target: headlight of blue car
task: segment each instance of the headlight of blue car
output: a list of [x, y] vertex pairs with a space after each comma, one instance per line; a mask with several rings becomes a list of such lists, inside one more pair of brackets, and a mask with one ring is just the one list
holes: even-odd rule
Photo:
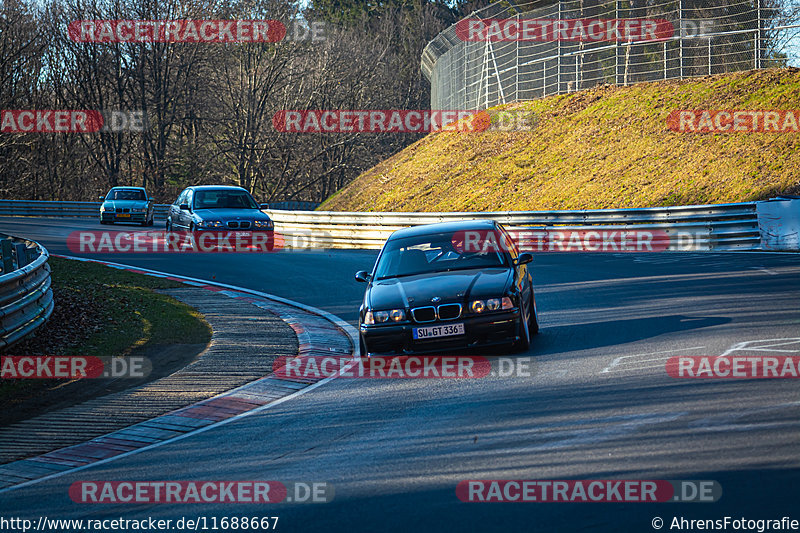
[[272, 229], [273, 227], [273, 222], [270, 220], [265, 221], [257, 220], [254, 223], [254, 228], [263, 229]]
[[219, 221], [201, 221], [199, 222], [198, 223], [198, 227], [203, 228], [220, 228], [224, 227], [224, 226], [223, 222]]

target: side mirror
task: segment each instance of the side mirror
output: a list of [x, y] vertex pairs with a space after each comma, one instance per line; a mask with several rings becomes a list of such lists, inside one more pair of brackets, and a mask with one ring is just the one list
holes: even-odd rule
[[189, 205], [187, 204], [180, 204], [179, 208], [182, 210], [189, 210]]
[[153, 201], [156, 199], [153, 197], [148, 197], [148, 201]]
[[100, 201], [104, 201], [105, 200], [105, 196], [101, 195], [100, 194], [99, 199]]
[[357, 271], [355, 275], [355, 280], [359, 282], [367, 282], [369, 281], [370, 275], [367, 271]]
[[265, 209], [269, 209], [269, 204], [267, 203], [263, 203], [259, 205], [259, 209], [263, 210]]
[[525, 252], [520, 254], [519, 255], [514, 263], [518, 266], [525, 264], [527, 264], [533, 261], [533, 256], [529, 253]]

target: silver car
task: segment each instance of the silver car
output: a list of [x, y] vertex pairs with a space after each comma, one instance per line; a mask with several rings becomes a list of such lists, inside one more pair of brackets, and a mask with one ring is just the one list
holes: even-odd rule
[[267, 232], [273, 232], [274, 226], [269, 216], [260, 210], [260, 206], [245, 188], [230, 186], [222, 186], [204, 185], [185, 188], [169, 208], [166, 223], [166, 231], [199, 231], [244, 230]]
[[111, 224], [115, 222], [126, 222], [139, 223], [143, 226], [153, 226], [153, 198], [148, 196], [145, 189], [141, 187], [114, 187], [104, 196], [99, 196], [102, 203], [100, 207], [100, 224]]

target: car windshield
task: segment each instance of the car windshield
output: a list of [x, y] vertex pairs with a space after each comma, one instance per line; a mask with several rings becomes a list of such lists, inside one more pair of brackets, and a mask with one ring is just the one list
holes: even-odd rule
[[419, 274], [492, 267], [504, 267], [509, 265], [506, 252], [497, 249], [472, 251], [464, 249], [463, 230], [455, 233], [449, 232], [394, 239], [387, 242], [377, 265], [375, 277], [381, 279]]
[[107, 194], [106, 200], [146, 200], [146, 196], [144, 191], [137, 189], [115, 189], [117, 190], [112, 190]]
[[252, 209], [259, 209], [258, 205], [246, 191], [230, 190], [219, 189], [217, 190], [196, 190], [194, 194], [194, 209], [229, 208]]

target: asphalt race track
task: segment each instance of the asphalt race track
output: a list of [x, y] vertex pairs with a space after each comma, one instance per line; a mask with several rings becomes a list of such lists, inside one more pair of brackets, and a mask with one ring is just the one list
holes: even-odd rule
[[[800, 254], [690, 253], [684, 254], [538, 254], [533, 264], [541, 332], [529, 352], [514, 357], [532, 357], [532, 375], [475, 379], [360, 380], [337, 379], [275, 407], [203, 433], [80, 471], [0, 494], [0, 514], [32, 518], [147, 518], [279, 516], [278, 531], [654, 531], [653, 518], [662, 517], [666, 531], [675, 516], [690, 519], [761, 519], [800, 518], [796, 488], [800, 482], [800, 381], [791, 379], [685, 380], [668, 377], [665, 360], [674, 355], [800, 355]], [[353, 280], [354, 271], [371, 268], [376, 251], [286, 251], [272, 254], [99, 254], [95, 258], [255, 289], [319, 307], [355, 324], [364, 286]], [[241, 504], [77, 504], [68, 497], [69, 484], [81, 480], [262, 480], [328, 482], [336, 488], [332, 503], [255, 505]], [[471, 479], [561, 480], [572, 479], [717, 480], [723, 495], [716, 503], [465, 503], [456, 498], [456, 484]], [[110, 229], [93, 220], [0, 218], [0, 231], [37, 240], [53, 254], [73, 255], [64, 244], [70, 231]], [[134, 226], [109, 230], [142, 231]]]

